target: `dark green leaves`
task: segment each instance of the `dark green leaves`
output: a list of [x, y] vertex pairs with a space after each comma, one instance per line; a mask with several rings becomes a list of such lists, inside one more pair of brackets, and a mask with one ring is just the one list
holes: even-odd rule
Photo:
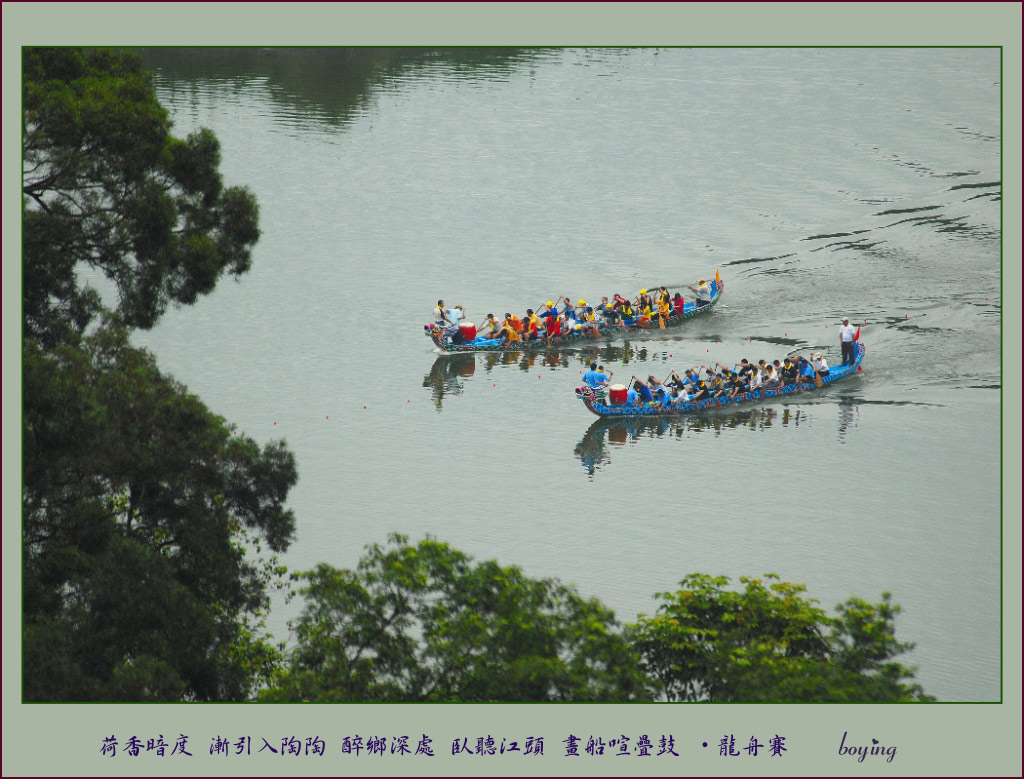
[[[292, 542], [295, 522], [284, 502], [297, 477], [293, 456], [279, 442], [263, 446], [232, 431], [185, 388], [159, 372], [151, 355], [129, 345], [127, 328], [150, 328], [172, 303], [190, 303], [213, 290], [225, 272], [238, 275], [250, 269], [252, 247], [259, 237], [257, 204], [249, 191], [222, 185], [219, 142], [208, 129], [178, 140], [138, 58], [126, 51], [30, 48], [23, 51], [24, 387], [24, 697], [29, 700], [232, 700], [250, 698], [258, 681], [268, 679], [279, 655], [267, 642], [261, 619], [282, 573], [274, 558], [261, 557], [261, 543], [280, 553]], [[108, 284], [87, 283], [84, 272], [99, 271]], [[104, 285], [105, 304], [95, 287]]]
[[[268, 646], [246, 626], [264, 613], [277, 572], [273, 561], [260, 560], [261, 538], [274, 552], [286, 549], [294, 535], [294, 516], [285, 506], [286, 495], [297, 479], [294, 457], [278, 442], [262, 447], [233, 431], [176, 381], [158, 372], [151, 355], [129, 345], [125, 331], [110, 325], [85, 338], [80, 346], [45, 351], [30, 341], [25, 352], [24, 450], [25, 690], [26, 699], [163, 699], [238, 700], [249, 696], [258, 675], [266, 676]], [[53, 681], [66, 675], [87, 677], [66, 684]]]
[[913, 647], [895, 640], [893, 620], [898, 608], [889, 605], [889, 593], [875, 606], [854, 598], [838, 606], [839, 618], [828, 616], [813, 599], [803, 598], [804, 586], [779, 581], [773, 573], [761, 579], [740, 578], [746, 589], [740, 592], [726, 589], [728, 578], [695, 574], [685, 577], [676, 592], [659, 594], [662, 603], [655, 617], [642, 616], [630, 630], [647, 672], [659, 680], [662, 694], [669, 700], [734, 702], [853, 701], [901, 701], [930, 700], [917, 685], [904, 684], [914, 673], [891, 658]]
[[259, 238], [258, 209], [253, 195], [244, 188], [224, 188], [219, 171], [220, 145], [212, 132], [202, 129], [183, 140], [171, 136], [168, 115], [156, 98], [150, 77], [133, 53], [102, 50], [62, 49], [26, 49], [24, 53], [24, 260], [26, 336], [50, 345], [74, 340], [103, 309], [99, 297], [78, 278], [81, 269], [99, 270], [113, 283], [116, 313], [129, 328], [151, 328], [171, 303], [189, 304], [211, 291], [225, 272], [238, 276], [250, 269], [252, 248]]
[[388, 547], [371, 546], [355, 571], [338, 570], [324, 564], [301, 576], [307, 606], [295, 628], [298, 644], [285, 670], [263, 700], [372, 701], [619, 701], [648, 699], [647, 684], [629, 647], [618, 632], [612, 611], [553, 580], [530, 580], [518, 568], [501, 566], [492, 561], [478, 563], [442, 542], [428, 539], [412, 546], [402, 536], [393, 536]]

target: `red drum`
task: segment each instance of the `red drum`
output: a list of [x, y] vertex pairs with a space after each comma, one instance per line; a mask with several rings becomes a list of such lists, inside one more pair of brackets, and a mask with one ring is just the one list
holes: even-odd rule
[[626, 403], [627, 399], [627, 386], [619, 384], [609, 386], [609, 395], [611, 403], [615, 405], [621, 405]]
[[463, 322], [458, 326], [464, 342], [469, 343], [473, 342], [475, 340], [477, 333], [475, 324], [468, 322]]

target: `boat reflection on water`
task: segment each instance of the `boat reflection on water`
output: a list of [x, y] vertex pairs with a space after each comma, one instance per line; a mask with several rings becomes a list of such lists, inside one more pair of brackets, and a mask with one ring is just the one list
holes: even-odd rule
[[423, 386], [430, 389], [434, 404], [439, 412], [442, 408], [443, 401], [446, 396], [459, 395], [464, 391], [464, 382], [461, 380], [473, 376], [476, 369], [476, 359], [474, 355], [453, 355], [439, 358], [433, 363], [428, 374], [424, 377]]
[[631, 417], [599, 419], [590, 426], [573, 451], [590, 476], [611, 462], [611, 450], [645, 439], [683, 438], [685, 434], [711, 433], [719, 435], [728, 430], [748, 429], [759, 433], [777, 426], [797, 428], [809, 413], [804, 409], [785, 406], [781, 407], [766, 407], [728, 413], [715, 412], [681, 417]]
[[[795, 427], [810, 423], [812, 416], [821, 417], [809, 407], [821, 408], [822, 404], [816, 400], [780, 406], [769, 406], [729, 412], [712, 411], [706, 414], [677, 417], [629, 417], [596, 419], [574, 448], [574, 453], [590, 476], [611, 462], [611, 453], [616, 448], [632, 444], [643, 439], [683, 438], [684, 434], [703, 434], [712, 433], [716, 436], [728, 431], [746, 429], [755, 432], [764, 432], [776, 427]], [[856, 428], [861, 400], [853, 398], [842, 398], [838, 404], [838, 434], [841, 442]]]

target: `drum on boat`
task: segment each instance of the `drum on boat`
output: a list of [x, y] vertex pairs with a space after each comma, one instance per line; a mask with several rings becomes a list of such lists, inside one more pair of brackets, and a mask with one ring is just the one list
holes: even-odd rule
[[610, 402], [614, 405], [620, 405], [625, 404], [627, 397], [627, 389], [626, 385], [616, 384], [609, 387], [609, 394]]
[[464, 342], [471, 343], [475, 340], [477, 332], [475, 324], [468, 322], [463, 322], [458, 326]]

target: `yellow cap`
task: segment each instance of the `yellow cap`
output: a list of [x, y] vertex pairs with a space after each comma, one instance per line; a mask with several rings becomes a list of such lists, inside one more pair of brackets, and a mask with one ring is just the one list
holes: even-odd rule
[[647, 292], [647, 290], [645, 289], [641, 289], [640, 292], [640, 294], [646, 294]]
[[554, 307], [554, 303], [553, 301], [549, 301], [545, 304], [549, 307]]
[[580, 299], [578, 302], [579, 307], [580, 306], [584, 306], [586, 305], [586, 301], [584, 299]]

